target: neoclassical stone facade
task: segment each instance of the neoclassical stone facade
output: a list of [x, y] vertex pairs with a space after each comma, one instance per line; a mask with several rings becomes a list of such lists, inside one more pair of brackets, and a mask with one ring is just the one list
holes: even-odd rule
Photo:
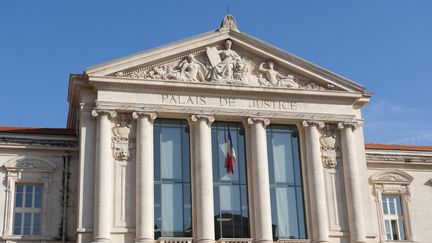
[[[232, 15], [226, 15], [218, 30], [86, 69], [84, 73], [70, 75], [68, 100], [69, 104], [68, 130], [7, 128], [0, 129], [0, 161], [3, 179], [0, 212], [3, 219], [0, 241], [9, 242], [199, 242], [281, 242], [304, 243], [349, 242], [353, 243], [392, 242], [428, 242], [431, 237], [432, 210], [428, 210], [428, 203], [432, 198], [432, 148], [365, 144], [363, 136], [363, 121], [361, 110], [371, 97], [364, 87], [254, 38], [240, 31]], [[234, 158], [233, 171], [226, 170], [228, 150]]]

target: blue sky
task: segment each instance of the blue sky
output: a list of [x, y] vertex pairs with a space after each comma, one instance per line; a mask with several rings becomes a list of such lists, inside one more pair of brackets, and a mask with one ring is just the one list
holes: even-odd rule
[[256, 1], [247, 0], [225, 1], [62, 1], [55, 0], [27, 1], [1, 0], [0, 5], [0, 125], [47, 127], [65, 127], [67, 114], [67, 89], [69, 73], [82, 73], [86, 67], [216, 29], [226, 12], [226, 4], [230, 2], [230, 12], [235, 16], [240, 30], [316, 64], [364, 85], [374, 95], [371, 101], [364, 109], [366, 142], [426, 145], [432, 145], [432, 110], [431, 106], [432, 86], [432, 1], [373, 0], [369, 1]]

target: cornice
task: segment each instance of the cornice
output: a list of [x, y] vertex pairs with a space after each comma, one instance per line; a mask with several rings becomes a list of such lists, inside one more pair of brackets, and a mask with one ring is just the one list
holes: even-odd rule
[[58, 137], [48, 136], [21, 135], [0, 135], [0, 148], [9, 148], [32, 149], [55, 150], [64, 150], [73, 151], [78, 150], [79, 146], [77, 137], [65, 136]]

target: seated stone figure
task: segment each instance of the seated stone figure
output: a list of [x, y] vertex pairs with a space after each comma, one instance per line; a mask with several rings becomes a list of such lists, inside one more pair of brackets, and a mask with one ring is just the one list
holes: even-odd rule
[[207, 52], [210, 61], [213, 67], [210, 74], [210, 80], [220, 82], [220, 81], [241, 80], [247, 70], [247, 66], [242, 59], [237, 53], [237, 52], [231, 49], [232, 43], [231, 39], [225, 42], [225, 50], [216, 50], [212, 48], [208, 48]]

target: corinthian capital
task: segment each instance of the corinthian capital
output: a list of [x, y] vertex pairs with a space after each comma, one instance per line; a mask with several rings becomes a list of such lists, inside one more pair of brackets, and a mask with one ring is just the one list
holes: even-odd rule
[[146, 118], [150, 121], [154, 121], [157, 117], [157, 114], [154, 112], [134, 112], [133, 111], [132, 116], [135, 119], [139, 119], [141, 117]]
[[302, 120], [301, 126], [305, 128], [311, 126], [315, 126], [319, 128], [324, 128], [325, 124], [323, 121], [308, 120], [304, 120], [303, 122]]
[[204, 120], [209, 125], [215, 121], [215, 117], [213, 115], [199, 114], [195, 114], [191, 116], [190, 115], [189, 122], [193, 123], [195, 122]]
[[359, 122], [340, 122], [339, 121], [338, 126], [339, 129], [350, 128], [353, 130], [355, 130], [361, 127], [363, 125]]
[[100, 115], [106, 115], [112, 118], [118, 117], [117, 116], [117, 112], [114, 110], [95, 109], [93, 109], [91, 113], [93, 117], [98, 117]]
[[253, 125], [260, 124], [264, 127], [268, 126], [270, 123], [270, 119], [261, 117], [249, 117], [247, 120], [247, 125]]

